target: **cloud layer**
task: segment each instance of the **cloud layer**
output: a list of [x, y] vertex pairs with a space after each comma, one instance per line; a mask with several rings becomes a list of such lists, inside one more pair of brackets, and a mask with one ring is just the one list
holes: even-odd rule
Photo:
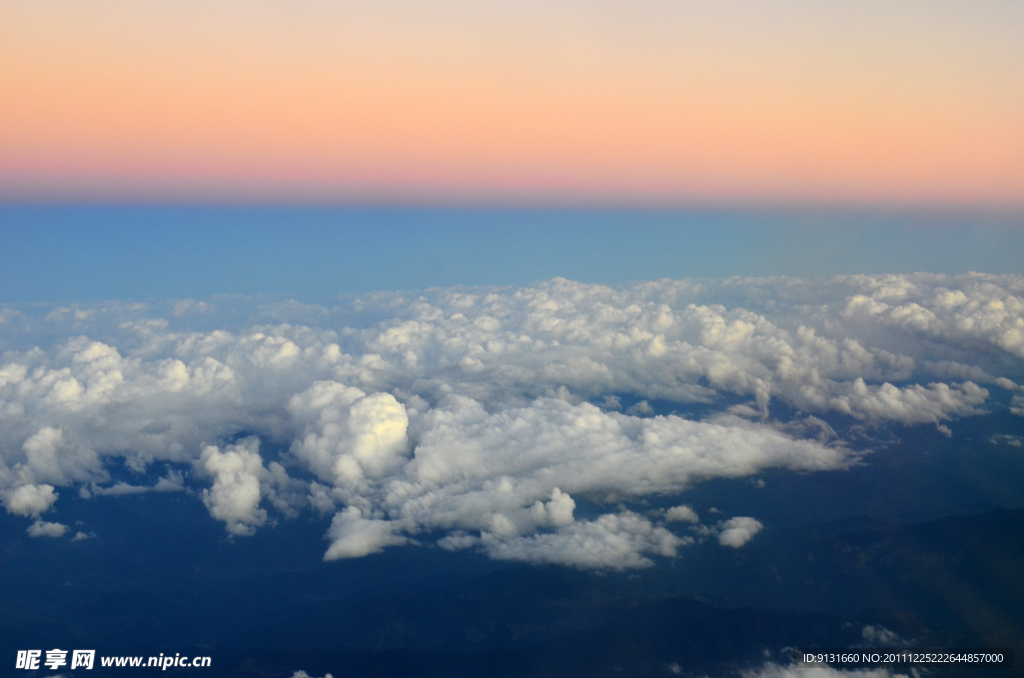
[[[616, 289], [557, 279], [528, 288], [447, 289], [343, 298], [335, 308], [230, 297], [191, 302], [2, 309], [0, 328], [0, 496], [8, 512], [34, 519], [58, 508], [59, 488], [77, 488], [81, 497], [194, 488], [212, 517], [238, 538], [307, 510], [332, 516], [326, 559], [359, 557], [411, 541], [482, 550], [495, 558], [599, 568], [643, 567], [688, 545], [690, 532], [715, 533], [721, 546], [740, 548], [764, 527], [755, 517], [735, 517], [707, 527], [688, 506], [639, 513], [622, 502], [681, 492], [706, 479], [749, 476], [769, 467], [805, 472], [843, 468], [854, 458], [853, 448], [822, 416], [862, 428], [928, 423], [953, 436], [956, 420], [1000, 407], [1020, 415], [1024, 372], [1024, 278], [1017, 276], [917, 276], [849, 276], [817, 282], [790, 279], [644, 282]], [[159, 481], [126, 482], [122, 473], [140, 474], [165, 473]], [[30, 530], [56, 537], [56, 523], [36, 522]]]

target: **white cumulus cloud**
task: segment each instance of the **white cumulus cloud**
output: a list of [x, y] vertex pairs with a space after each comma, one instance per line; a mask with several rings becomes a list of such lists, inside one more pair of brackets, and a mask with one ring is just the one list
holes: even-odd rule
[[307, 390], [291, 398], [288, 408], [297, 420], [310, 422], [305, 426], [304, 435], [293, 443], [292, 450], [297, 457], [304, 460], [323, 481], [343, 485], [358, 486], [368, 479], [379, 478], [399, 464], [408, 444], [407, 433], [408, 419], [405, 407], [387, 392], [368, 395], [359, 389], [345, 386], [335, 381], [319, 381]]
[[26, 530], [30, 537], [61, 537], [69, 530], [68, 526], [57, 522], [49, 522], [37, 520]]
[[682, 505], [670, 508], [666, 511], [665, 518], [667, 522], [680, 522], [699, 523], [699, 518], [696, 512], [689, 506]]
[[7, 511], [12, 514], [37, 517], [42, 513], [51, 508], [59, 496], [52, 485], [42, 484], [44, 485], [24, 485], [3, 492], [3, 502]]
[[227, 532], [234, 535], [250, 535], [267, 520], [267, 511], [259, 507], [261, 499], [261, 481], [266, 475], [259, 452], [259, 441], [255, 438], [250, 438], [240, 444], [227, 446], [223, 452], [216, 446], [205, 446], [199, 461], [202, 470], [214, 477], [213, 487], [203, 491], [202, 499], [213, 517], [226, 523]]
[[721, 545], [735, 548], [739, 548], [748, 542], [758, 533], [763, 529], [763, 524], [751, 517], [735, 517], [720, 524], [721, 531], [718, 536], [718, 540]]
[[400, 526], [390, 521], [363, 517], [360, 509], [353, 506], [337, 513], [333, 519], [327, 536], [333, 541], [324, 556], [325, 561], [347, 558], [356, 558], [379, 552], [387, 546], [405, 543], [407, 539], [396, 533]]
[[[748, 477], [769, 468], [808, 472], [845, 468], [857, 457], [836, 420], [847, 421], [849, 430], [926, 424], [953, 436], [957, 419], [996, 410], [1024, 414], [1024, 276], [914, 274], [902, 276], [846, 276], [814, 281], [779, 278], [640, 282], [614, 288], [556, 279], [528, 287], [440, 289], [343, 297], [332, 308], [241, 297], [132, 304], [119, 302], [0, 309], [0, 496], [8, 512], [34, 519], [54, 507], [59, 488], [76, 488], [80, 497], [194, 489], [213, 517], [238, 536], [305, 511], [332, 516], [327, 558], [360, 557], [388, 547], [438, 537], [445, 548], [475, 548], [498, 558], [602, 568], [642, 567], [685, 546], [682, 529], [696, 530], [697, 516], [686, 505], [642, 515], [617, 505], [655, 495], [671, 496], [707, 479]], [[761, 529], [754, 518], [735, 518], [705, 531], [729, 546], [740, 547]], [[699, 420], [665, 413], [697, 404], [706, 414]], [[168, 469], [157, 482], [150, 473], [154, 464]], [[598, 512], [578, 517], [584, 500]]]
[[643, 517], [631, 512], [617, 514], [606, 514], [593, 521], [576, 522], [553, 533], [535, 534], [527, 537], [496, 534], [484, 531], [480, 540], [488, 553], [496, 559], [558, 564], [597, 569], [622, 569], [646, 567], [654, 563], [643, 554], [656, 554], [667, 557], [675, 556], [678, 548], [688, 543], [689, 539], [679, 537], [663, 527], [656, 526]]

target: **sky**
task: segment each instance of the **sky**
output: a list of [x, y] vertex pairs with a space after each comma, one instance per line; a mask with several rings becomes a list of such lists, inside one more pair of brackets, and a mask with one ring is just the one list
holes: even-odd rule
[[332, 306], [340, 294], [467, 285], [526, 285], [560, 276], [585, 283], [618, 284], [639, 280], [757, 276], [828, 277], [842, 274], [933, 273], [961, 274], [971, 272], [1008, 274], [1024, 272], [1024, 214], [943, 210], [802, 210], [651, 210], [444, 208], [342, 208], [230, 206], [0, 205], [0, 283], [7, 303], [208, 298], [222, 294], [266, 294]]
[[143, 3], [8, 0], [0, 8], [0, 199], [7, 201], [321, 203], [645, 206], [787, 204], [925, 204], [1024, 207], [1024, 44], [1024, 7], [1010, 0], [965, 3], [808, 0], [687, 2], [539, 1], [516, 2], [386, 0], [374, 3], [163, 0]]

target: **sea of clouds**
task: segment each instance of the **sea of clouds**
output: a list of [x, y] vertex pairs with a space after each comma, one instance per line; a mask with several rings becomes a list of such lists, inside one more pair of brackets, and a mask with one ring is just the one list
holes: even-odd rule
[[[696, 539], [714, 538], [725, 547], [741, 548], [763, 528], [754, 515], [706, 523], [687, 505], [645, 512], [625, 508], [632, 499], [676, 495], [704, 479], [748, 477], [770, 467], [810, 473], [846, 468], [863, 452], [821, 418], [850, 422], [850, 431], [897, 425], [931, 425], [952, 436], [956, 420], [1002, 408], [1024, 417], [1024, 276], [914, 274], [803, 280], [789, 278], [657, 281], [610, 287], [557, 279], [522, 288], [452, 288], [343, 297], [332, 307], [254, 298], [2, 307], [0, 315], [0, 495], [7, 512], [26, 517], [31, 536], [64, 536], [57, 497], [190, 490], [238, 538], [309, 511], [332, 516], [325, 559], [360, 557], [409, 542], [483, 551], [495, 558], [613, 570], [649, 566], [652, 555], [671, 556]], [[653, 416], [652, 402], [678, 403], [681, 414]], [[114, 467], [138, 473], [139, 482], [112, 481]], [[599, 515], [578, 516], [577, 499], [602, 508]]]

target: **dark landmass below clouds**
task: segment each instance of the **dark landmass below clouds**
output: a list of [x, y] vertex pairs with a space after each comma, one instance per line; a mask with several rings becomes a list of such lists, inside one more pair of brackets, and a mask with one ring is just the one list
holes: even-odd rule
[[1024, 510], [1002, 510], [898, 526], [869, 518], [771, 530], [740, 551], [709, 544], [688, 549], [686, 558], [638, 573], [594, 573], [556, 567], [510, 566], [434, 548], [397, 550], [344, 564], [320, 562], [313, 537], [318, 525], [282, 531], [240, 553], [214, 529], [198, 530], [175, 506], [180, 496], [137, 496], [130, 517], [122, 516], [123, 538], [95, 538], [98, 543], [49, 541], [44, 553], [6, 517], [2, 561], [3, 653], [46, 642], [54, 646], [87, 647], [111, 654], [179, 652], [214, 655], [217, 664], [201, 675], [290, 677], [296, 668], [339, 676], [386, 675], [620, 675], [664, 675], [674, 663], [691, 674], [729, 675], [767, 661], [787, 662], [786, 646], [850, 647], [879, 644], [866, 627], [894, 634], [886, 645], [1020, 647], [1024, 634]]

